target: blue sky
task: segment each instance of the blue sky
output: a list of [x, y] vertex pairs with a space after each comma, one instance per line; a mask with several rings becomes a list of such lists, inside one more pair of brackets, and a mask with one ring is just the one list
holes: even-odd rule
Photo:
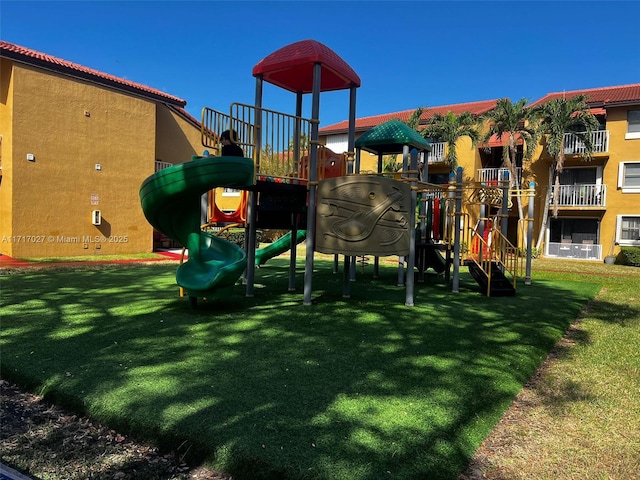
[[[255, 103], [255, 80], [251, 73], [253, 66], [275, 50], [299, 40], [314, 39], [328, 46], [349, 63], [363, 81], [357, 92], [357, 117], [362, 117], [411, 109], [508, 97], [515, 101], [525, 97], [531, 102], [550, 92], [640, 83], [638, 25], [640, 2], [634, 1], [415, 1], [179, 1], [1, 1], [0, 6], [0, 39], [8, 41], [165, 91], [187, 101], [187, 110], [198, 119], [204, 106], [227, 112], [231, 102]], [[348, 91], [323, 93], [320, 102], [320, 122], [323, 127], [347, 119], [349, 98]], [[268, 84], [264, 88], [263, 107], [288, 113], [295, 112], [295, 95]], [[303, 116], [310, 117], [310, 99], [305, 100]]]

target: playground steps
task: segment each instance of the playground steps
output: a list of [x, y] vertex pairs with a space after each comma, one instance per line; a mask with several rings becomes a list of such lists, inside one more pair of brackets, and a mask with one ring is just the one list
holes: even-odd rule
[[472, 276], [480, 286], [482, 293], [492, 297], [503, 296], [515, 296], [516, 290], [511, 282], [503, 273], [497, 262], [494, 261], [490, 262], [491, 267], [491, 285], [489, 291], [489, 278], [487, 272], [483, 271], [479, 264], [472, 259], [464, 260], [464, 265], [468, 267], [469, 271]]

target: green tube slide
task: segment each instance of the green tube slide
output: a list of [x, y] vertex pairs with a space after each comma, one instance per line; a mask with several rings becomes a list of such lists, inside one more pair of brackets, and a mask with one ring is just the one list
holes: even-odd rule
[[[277, 240], [260, 249], [256, 250], [255, 259], [255, 265], [260, 266], [267, 262], [268, 260], [289, 250], [291, 246], [291, 242], [292, 232], [288, 232]], [[296, 245], [306, 239], [306, 230], [298, 230], [296, 236]]]
[[225, 187], [240, 188], [253, 185], [254, 166], [252, 159], [240, 157], [201, 157], [193, 156], [192, 161], [176, 165], [160, 171], [149, 177], [142, 183], [139, 194], [144, 215], [151, 225], [156, 229], [187, 248], [189, 253], [187, 261], [179, 266], [176, 275], [176, 281], [190, 297], [211, 296], [223, 288], [232, 287], [245, 269], [247, 259], [244, 250], [236, 245], [214, 235], [201, 231], [201, 196], [212, 188], [224, 186]]

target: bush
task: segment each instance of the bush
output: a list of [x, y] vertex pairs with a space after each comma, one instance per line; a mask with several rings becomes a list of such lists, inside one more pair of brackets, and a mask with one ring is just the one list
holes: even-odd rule
[[[221, 235], [221, 237], [228, 241], [237, 245], [242, 248], [244, 248], [244, 238], [245, 230], [242, 228], [235, 228], [229, 230], [227, 235]], [[262, 231], [256, 231], [256, 244], [259, 244], [262, 240]]]
[[640, 267], [640, 247], [621, 247], [621, 251], [617, 255], [615, 263], [619, 265], [632, 266], [636, 267]]
[[[523, 247], [518, 247], [518, 256], [522, 258], [526, 258], [527, 254], [527, 249]], [[540, 254], [540, 250], [538, 248], [532, 247], [531, 250], [531, 254], [532, 258], [538, 258]]]
[[289, 232], [289, 230], [275, 229], [266, 229], [261, 231], [261, 241], [268, 243], [271, 243], [276, 241]]

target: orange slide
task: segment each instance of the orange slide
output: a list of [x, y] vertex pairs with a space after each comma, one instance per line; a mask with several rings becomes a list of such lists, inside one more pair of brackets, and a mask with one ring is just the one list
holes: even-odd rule
[[234, 212], [226, 213], [219, 209], [219, 208], [215, 201], [215, 189], [209, 192], [209, 223], [246, 223], [246, 219], [248, 196], [248, 192], [243, 190], [241, 193], [240, 203]]

